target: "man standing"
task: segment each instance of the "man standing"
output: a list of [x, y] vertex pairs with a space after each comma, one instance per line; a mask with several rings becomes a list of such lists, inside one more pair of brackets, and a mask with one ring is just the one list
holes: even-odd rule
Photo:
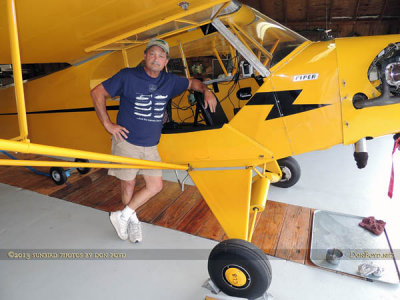
[[[97, 115], [104, 127], [112, 136], [112, 154], [147, 160], [161, 161], [157, 149], [161, 133], [163, 117], [166, 105], [170, 99], [178, 95], [187, 89], [195, 90], [204, 94], [205, 108], [209, 107], [211, 112], [215, 112], [217, 102], [213, 93], [208, 90], [207, 86], [198, 80], [182, 78], [163, 71], [169, 60], [169, 48], [168, 43], [160, 39], [152, 39], [147, 45], [144, 55], [144, 67], [128, 68], [122, 69], [112, 77], [92, 89], [91, 94]], [[162, 170], [141, 170], [145, 181], [145, 187], [134, 194], [135, 180], [138, 169], [110, 169], [108, 173], [120, 179], [121, 185], [122, 203], [126, 206], [123, 210], [110, 213], [110, 219], [119, 237], [123, 240], [128, 239], [132, 242], [140, 242], [142, 238], [141, 225], [136, 214], [137, 209], [162, 190]], [[111, 122], [106, 109], [106, 97], [120, 96], [120, 105], [116, 124]]]

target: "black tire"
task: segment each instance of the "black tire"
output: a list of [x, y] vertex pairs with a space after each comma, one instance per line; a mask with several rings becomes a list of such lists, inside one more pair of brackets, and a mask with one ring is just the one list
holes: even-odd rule
[[57, 185], [61, 185], [65, 183], [67, 181], [67, 177], [66, 173], [64, 169], [59, 167], [51, 167], [49, 173], [51, 178]]
[[278, 160], [278, 164], [280, 167], [282, 171], [282, 178], [279, 182], [271, 183], [274, 186], [283, 188], [287, 188], [291, 187], [297, 183], [300, 178], [301, 174], [301, 169], [299, 165], [296, 160], [292, 157], [287, 157], [282, 159]]
[[[89, 173], [91, 169], [89, 168], [77, 168], [77, 171], [81, 174], [85, 174]], [[88, 163], [89, 161], [90, 160], [77, 158], [76, 157], [75, 162], [83, 162]]]
[[265, 253], [253, 244], [244, 240], [236, 239], [230, 239], [220, 243], [211, 251], [208, 262], [208, 271], [211, 279], [221, 291], [228, 295], [250, 299], [255, 299], [262, 296], [270, 286], [272, 278], [272, 272], [270, 264]]

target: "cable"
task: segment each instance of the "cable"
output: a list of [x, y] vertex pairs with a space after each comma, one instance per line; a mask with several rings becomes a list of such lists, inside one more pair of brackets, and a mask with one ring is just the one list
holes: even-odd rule
[[[237, 62], [237, 70], [232, 79], [232, 80], [226, 82], [220, 83], [219, 84], [224, 86], [225, 85], [231, 85], [228, 90], [227, 95], [220, 100], [219, 99], [219, 103], [221, 103], [225, 100], [228, 99], [232, 105], [233, 108], [236, 108], [235, 105], [230, 97], [238, 84], [239, 88], [240, 88], [239, 80], [240, 74], [240, 70], [239, 65], [240, 55], [236, 55], [236, 56], [230, 59], [238, 61]], [[182, 95], [178, 101], [177, 105], [173, 101], [171, 104], [171, 108], [176, 109], [177, 114], [178, 118], [182, 125], [187, 119], [194, 118], [194, 114], [195, 115], [193, 110], [192, 105], [181, 107], [181, 103], [185, 93], [182, 93]], [[186, 111], [190, 109], [192, 113], [192, 114], [184, 119], [180, 116], [179, 111]], [[198, 121], [199, 122], [204, 121], [204, 117], [203, 119]], [[238, 105], [240, 109], [240, 101]], [[233, 86], [232, 82], [234, 82]]]

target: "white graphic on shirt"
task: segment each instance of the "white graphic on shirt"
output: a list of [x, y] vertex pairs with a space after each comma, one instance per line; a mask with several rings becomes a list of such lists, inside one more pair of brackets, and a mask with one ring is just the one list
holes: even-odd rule
[[136, 100], [147, 100], [151, 97], [148, 95], [141, 95], [138, 97], [136, 97]]
[[150, 106], [152, 103], [152, 101], [150, 101], [146, 103], [135, 103], [135, 105], [140, 106]]
[[149, 117], [153, 114], [150, 113], [148, 114], [143, 114], [136, 112], [133, 113], [136, 115], [145, 117]]
[[165, 99], [169, 96], [168, 95], [162, 96], [164, 95], [158, 95], [153, 98], [158, 99]]
[[151, 109], [151, 107], [147, 107], [147, 108], [135, 106], [136, 111], [137, 110], [146, 111], [150, 111]]
[[141, 121], [151, 122], [158, 123], [162, 122], [164, 115], [165, 108], [169, 95], [165, 94], [152, 94], [148, 93], [144, 94], [138, 92], [133, 100], [133, 110], [134, 118]]

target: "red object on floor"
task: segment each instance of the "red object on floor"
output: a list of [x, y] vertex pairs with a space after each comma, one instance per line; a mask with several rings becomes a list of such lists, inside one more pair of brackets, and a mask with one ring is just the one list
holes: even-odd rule
[[386, 224], [387, 223], [381, 220], [377, 220], [372, 216], [365, 218], [358, 225], [372, 232], [377, 235], [380, 235], [384, 230]]
[[393, 157], [396, 150], [396, 149], [400, 150], [400, 138], [398, 138], [395, 140], [394, 147], [392, 153], [392, 166], [391, 175], [388, 192], [388, 195], [391, 199], [393, 195], [394, 179], [394, 168]]

